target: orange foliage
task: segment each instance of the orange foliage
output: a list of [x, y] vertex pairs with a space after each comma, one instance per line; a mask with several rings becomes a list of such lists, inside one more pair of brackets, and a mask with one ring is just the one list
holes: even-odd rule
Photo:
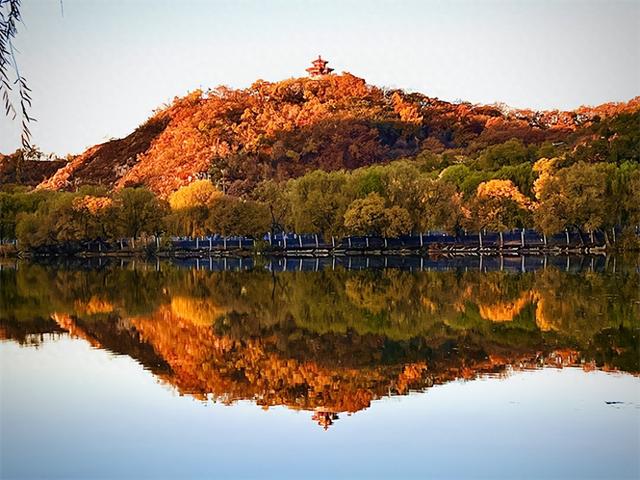
[[93, 348], [100, 348], [101, 346], [100, 342], [86, 333], [83, 329], [78, 327], [73, 319], [70, 315], [62, 313], [54, 313], [50, 316], [58, 325], [62, 329], [68, 332], [71, 337], [86, 340]]
[[494, 179], [482, 183], [478, 186], [476, 194], [479, 198], [490, 198], [508, 200], [514, 201], [519, 207], [527, 209], [531, 207], [531, 202], [526, 196], [521, 193], [511, 180]]
[[113, 202], [111, 198], [105, 197], [100, 197], [88, 195], [84, 195], [86, 196], [73, 198], [72, 206], [75, 211], [80, 212], [85, 211], [94, 216], [102, 212], [112, 206]]
[[599, 118], [640, 107], [640, 101], [635, 99], [626, 104], [608, 104], [594, 108], [582, 107], [574, 112], [538, 112], [464, 103], [454, 104], [416, 93], [407, 93], [399, 90], [390, 92], [368, 84], [362, 79], [347, 73], [316, 78], [295, 78], [273, 83], [260, 80], [245, 89], [218, 88], [206, 92], [196, 91], [174, 101], [126, 138], [95, 146], [78, 156], [41, 184], [42, 188], [58, 189], [98, 183], [118, 188], [143, 184], [164, 197], [207, 173], [211, 167], [216, 182], [223, 184], [227, 193], [240, 194], [247, 192], [261, 179], [270, 178], [281, 180], [301, 175], [312, 169], [350, 169], [415, 154], [424, 148], [439, 152], [446, 148], [475, 149], [516, 138], [526, 143], [566, 139], [567, 135]]
[[96, 296], [92, 296], [88, 302], [77, 301], [74, 303], [75, 311], [80, 314], [84, 314], [89, 315], [109, 313], [116, 311], [115, 307], [110, 301], [99, 298]]
[[495, 322], [502, 322], [513, 321], [516, 316], [521, 312], [524, 307], [533, 302], [535, 298], [529, 291], [523, 293], [520, 297], [512, 301], [507, 301], [497, 302], [489, 305], [485, 304], [479, 304], [479, 311], [482, 318]]

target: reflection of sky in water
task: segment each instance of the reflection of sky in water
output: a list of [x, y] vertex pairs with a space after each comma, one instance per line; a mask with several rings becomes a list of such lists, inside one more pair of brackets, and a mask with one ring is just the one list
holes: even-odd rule
[[[517, 372], [505, 379], [489, 378], [466, 382], [457, 381], [429, 389], [427, 393], [384, 399], [353, 415], [340, 414], [340, 419], [326, 432], [311, 420], [311, 412], [298, 412], [280, 406], [266, 411], [246, 400], [229, 407], [199, 402], [188, 396], [181, 397], [129, 358], [91, 349], [85, 341], [65, 339], [44, 342], [38, 349], [21, 347], [11, 342], [0, 342], [1, 477], [149, 477], [322, 477], [386, 477], [591, 478], [637, 478], [640, 474], [640, 380], [630, 375], [588, 372], [573, 368]], [[607, 405], [606, 401], [619, 401], [623, 404]]]

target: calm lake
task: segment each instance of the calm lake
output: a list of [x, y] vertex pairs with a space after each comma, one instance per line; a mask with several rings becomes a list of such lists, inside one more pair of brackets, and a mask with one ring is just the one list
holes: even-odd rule
[[0, 272], [0, 478], [640, 478], [640, 269], [636, 259], [593, 257], [460, 257], [451, 259], [362, 257], [349, 259], [187, 259], [172, 262], [92, 261], [82, 264], [3, 263]]

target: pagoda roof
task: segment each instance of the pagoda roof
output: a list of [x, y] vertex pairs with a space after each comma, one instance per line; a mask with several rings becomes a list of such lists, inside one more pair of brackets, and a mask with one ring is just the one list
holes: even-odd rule
[[326, 66], [329, 62], [321, 57], [321, 55], [318, 55], [318, 58], [312, 61], [313, 66], [306, 69], [306, 70], [311, 76], [315, 76], [324, 75], [331, 73], [334, 69]]

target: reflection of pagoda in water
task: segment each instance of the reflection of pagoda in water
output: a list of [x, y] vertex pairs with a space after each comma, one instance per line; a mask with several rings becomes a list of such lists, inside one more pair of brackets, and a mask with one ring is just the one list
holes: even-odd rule
[[337, 413], [330, 411], [326, 411], [322, 409], [316, 409], [311, 419], [315, 421], [319, 424], [318, 425], [322, 426], [325, 431], [334, 423], [334, 421], [340, 419]]

